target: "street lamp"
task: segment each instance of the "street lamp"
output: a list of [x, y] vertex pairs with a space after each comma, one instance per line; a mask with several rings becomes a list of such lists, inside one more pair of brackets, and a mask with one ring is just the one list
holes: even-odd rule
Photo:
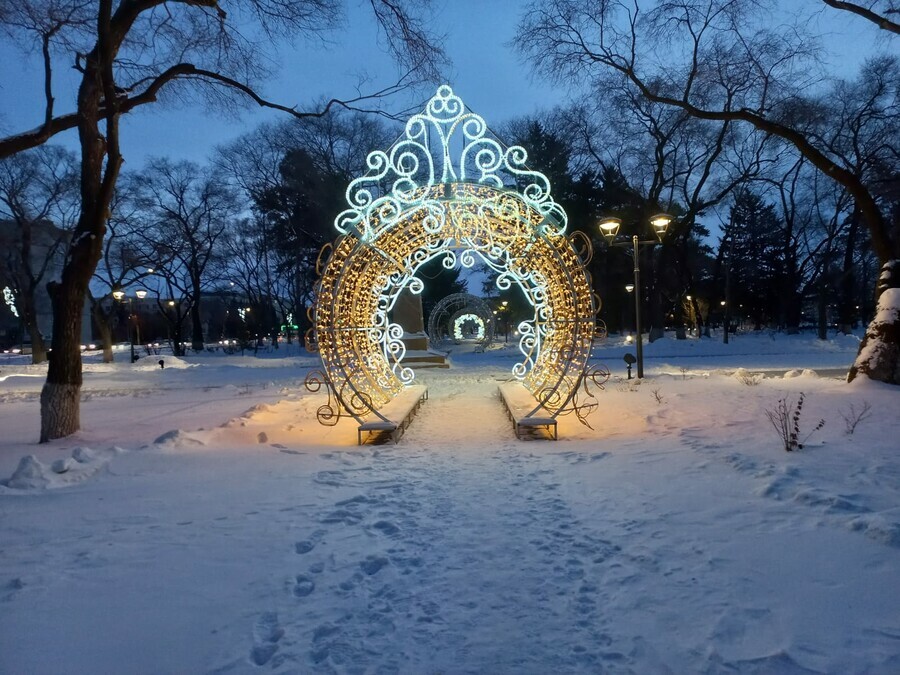
[[[140, 329], [140, 303], [134, 313], [135, 335], [135, 340], [139, 345], [141, 344]], [[144, 300], [149, 292], [144, 289], [139, 289], [134, 292], [138, 300]]]
[[670, 215], [662, 213], [650, 218], [650, 224], [658, 240], [640, 240], [638, 234], [634, 234], [630, 242], [626, 240], [616, 241], [622, 221], [618, 218], [612, 217], [601, 218], [598, 227], [610, 247], [632, 248], [630, 252], [634, 263], [634, 278], [636, 337], [637, 371], [637, 379], [643, 379], [643, 356], [642, 333], [640, 305], [641, 296], [640, 285], [639, 248], [643, 246], [653, 246], [662, 242], [667, 230], [673, 219]]
[[[117, 286], [112, 292], [112, 296], [118, 303], [127, 300], [129, 313], [129, 324], [128, 337], [130, 345], [130, 353], [131, 363], [137, 362], [137, 357], [135, 351], [135, 340], [140, 341], [139, 327], [137, 321], [137, 317], [134, 310], [133, 299], [127, 296], [124, 290]], [[134, 293], [138, 299], [142, 299], [147, 296], [147, 291], [143, 289], [139, 289]], [[130, 325], [133, 320], [136, 335], [132, 335]]]

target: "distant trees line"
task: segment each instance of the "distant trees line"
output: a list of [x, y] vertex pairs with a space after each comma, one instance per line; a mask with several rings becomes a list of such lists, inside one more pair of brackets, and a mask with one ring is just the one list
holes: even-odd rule
[[[822, 177], [810, 163], [769, 136], [757, 137], [725, 123], [703, 121], [646, 101], [622, 85], [599, 110], [580, 104], [502, 123], [496, 133], [505, 142], [526, 147], [531, 167], [548, 174], [556, 196], [569, 215], [571, 228], [584, 231], [596, 244], [590, 271], [603, 304], [601, 315], [611, 330], [631, 330], [633, 318], [625, 285], [631, 281], [631, 260], [619, 250], [606, 248], [596, 226], [601, 215], [613, 215], [648, 236], [647, 217], [662, 210], [677, 217], [660, 248], [642, 253], [652, 338], [668, 327], [683, 339], [691, 328], [702, 334], [729, 311], [732, 325], [798, 331], [802, 325], [814, 325], [823, 339], [832, 326], [847, 332], [873, 311], [873, 287], [878, 265], [850, 194]], [[89, 288], [92, 313], [108, 358], [112, 359], [112, 325], [121, 319], [121, 308], [109, 298], [114, 290], [150, 289], [177, 349], [184, 342], [199, 350], [209, 340], [276, 334], [284, 325], [291, 341], [309, 327], [306, 311], [313, 299], [316, 257], [323, 244], [334, 239], [333, 217], [343, 209], [346, 185], [363, 169], [368, 151], [389, 146], [398, 133], [396, 124], [359, 112], [337, 111], [322, 117], [265, 124], [219, 149], [205, 166], [156, 157], [138, 172], [124, 172], [117, 183], [101, 257]], [[30, 220], [57, 214], [61, 225], [70, 225], [77, 201], [75, 157], [49, 145], [0, 162], [0, 216], [14, 218], [26, 234]], [[225, 334], [205, 335], [200, 303], [210, 294], [232, 299], [245, 316], [215, 326]], [[465, 288], [458, 272], [433, 265], [426, 269], [426, 306]], [[840, 88], [874, 107], [890, 62]], [[1, 263], [27, 280], [42, 280], [43, 263], [27, 265], [22, 250]], [[854, 120], [857, 136], [885, 136], [883, 119], [873, 114]], [[878, 160], [885, 171], [891, 164], [891, 137], [885, 137]], [[18, 287], [24, 309], [37, 281]], [[879, 198], [887, 212], [898, 207], [889, 194]], [[489, 282], [481, 293], [497, 295]]]

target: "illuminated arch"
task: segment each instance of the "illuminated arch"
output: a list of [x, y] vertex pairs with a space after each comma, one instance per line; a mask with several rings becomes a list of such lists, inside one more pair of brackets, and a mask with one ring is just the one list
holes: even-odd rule
[[359, 420], [383, 407], [415, 378], [412, 370], [401, 363], [405, 352], [402, 327], [390, 321], [390, 313], [401, 290], [420, 293], [424, 283], [413, 275], [422, 264], [439, 256], [446, 268], [484, 263], [497, 273], [497, 287], [502, 290], [517, 284], [535, 310], [532, 318], [519, 324], [521, 358], [512, 372], [536, 398], [535, 414], [542, 406], [555, 416], [565, 411], [586, 377], [599, 299], [594, 296], [585, 266], [591, 254], [590, 241], [579, 232], [566, 236], [567, 215], [552, 197], [547, 177], [526, 167], [527, 152], [520, 146], [506, 147], [491, 135], [484, 120], [467, 109], [447, 85], [440, 87], [423, 112], [408, 120], [403, 136], [387, 151], [372, 151], [367, 158], [368, 172], [350, 183], [346, 193], [349, 208], [335, 218], [338, 240], [322, 248], [317, 265], [320, 278], [310, 316], [313, 326], [307, 336], [307, 347], [321, 354], [323, 369], [310, 375], [306, 384], [312, 391], [326, 385], [330, 400], [317, 411], [320, 423], [333, 424], [344, 411]]
[[450, 340], [454, 338], [454, 321], [457, 316], [466, 313], [476, 314], [483, 322], [483, 335], [480, 339], [486, 347], [493, 339], [495, 327], [492, 309], [482, 298], [465, 293], [456, 293], [444, 297], [433, 308], [428, 319], [427, 332], [431, 346], [439, 348], [443, 345], [445, 339]]
[[485, 322], [478, 314], [468, 313], [459, 313], [455, 315], [452, 321], [453, 331], [453, 339], [459, 342], [467, 338], [463, 335], [463, 329], [467, 323], [472, 323], [475, 327], [475, 334], [474, 339], [480, 341], [484, 340], [485, 336]]

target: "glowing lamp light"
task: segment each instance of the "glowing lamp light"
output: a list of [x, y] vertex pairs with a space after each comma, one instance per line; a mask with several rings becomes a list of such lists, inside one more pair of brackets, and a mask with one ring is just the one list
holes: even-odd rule
[[135, 294], [138, 299], [143, 299], [147, 296], [148, 292], [144, 289], [140, 289], [136, 291], [135, 290]]
[[170, 307], [174, 307], [176, 303], [175, 302], [174, 300], [170, 300], [169, 299], [168, 304]]
[[629, 293], [633, 292], [635, 287], [634, 284], [628, 283], [630, 284], [626, 284], [625, 288], [628, 293]]
[[614, 240], [618, 233], [621, 225], [621, 219], [613, 217], [604, 217], [599, 224], [599, 229], [606, 240], [611, 243]]
[[667, 230], [673, 219], [670, 215], [662, 213], [664, 214], [657, 214], [650, 219], [650, 222], [659, 240], [662, 241]]
[[112, 291], [112, 295], [114, 299], [118, 301], [122, 300], [125, 296], [125, 292], [120, 289], [116, 289]]

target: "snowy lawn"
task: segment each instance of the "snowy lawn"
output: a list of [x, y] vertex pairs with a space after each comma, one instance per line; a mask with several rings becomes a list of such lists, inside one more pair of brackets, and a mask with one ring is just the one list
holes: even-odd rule
[[[639, 385], [622, 380], [621, 345], [596, 352], [615, 372], [587, 426], [563, 417], [559, 442], [517, 441], [495, 392], [515, 358], [506, 350], [455, 356], [451, 370], [419, 373], [431, 395], [399, 445], [355, 447], [355, 424], [319, 427], [314, 413], [325, 397], [305, 392], [300, 382], [315, 358], [196, 357], [135, 364], [86, 364], [82, 432], [73, 438], [37, 446], [38, 400], [42, 368], [0, 362], [0, 529], [0, 673], [201, 673], [205, 672], [516, 673], [583, 672], [898, 673], [900, 660], [900, 389], [863, 382], [848, 385], [836, 377], [733, 377], [730, 370], [846, 369], [855, 354], [856, 341], [743, 335], [727, 346], [712, 341], [661, 341], [647, 347], [647, 379]], [[823, 417], [827, 422], [798, 452], [786, 453], [765, 415], [784, 396], [794, 400], [804, 391], [801, 437]], [[842, 416], [867, 404], [872, 413], [848, 436]]]

